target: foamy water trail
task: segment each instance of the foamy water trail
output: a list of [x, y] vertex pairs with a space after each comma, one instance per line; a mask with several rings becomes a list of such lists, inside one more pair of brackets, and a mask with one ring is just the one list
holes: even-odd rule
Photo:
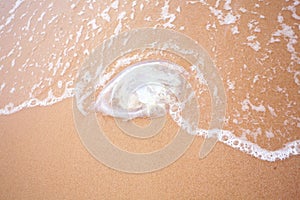
[[[161, 108], [166, 109], [165, 105], [169, 105], [168, 113], [176, 123], [190, 134], [199, 136], [210, 137], [214, 133], [218, 135], [218, 140], [223, 143], [262, 160], [270, 161], [283, 160], [291, 156], [300, 154], [300, 139], [284, 144], [284, 147], [273, 150], [269, 150], [258, 145], [242, 137], [238, 137], [229, 130], [208, 130], [199, 128], [196, 119], [189, 121], [181, 114], [185, 107], [185, 102], [189, 98], [194, 97], [194, 93], [187, 92], [190, 94], [187, 98], [182, 96], [188, 88], [182, 80], [181, 75], [186, 74], [186, 79], [190, 79], [189, 73], [182, 68], [171, 63], [167, 63], [163, 61], [151, 61], [149, 62], [143, 62], [129, 67], [107, 84], [100, 84], [105, 87], [100, 93], [95, 103], [95, 107], [97, 111], [101, 112], [105, 115], [121, 118], [126, 120], [141, 117], [148, 117], [155, 118], [164, 115], [167, 111], [162, 111], [158, 109], [151, 110], [153, 103]], [[165, 88], [169, 89], [180, 101], [173, 99], [171, 94], [165, 91]], [[82, 107], [83, 101], [78, 100], [78, 107]], [[202, 73], [198, 72], [197, 77], [203, 77]], [[201, 82], [206, 85], [208, 85], [203, 79]], [[127, 63], [129, 59], [125, 59], [123, 62]], [[153, 86], [159, 85], [158, 88]]]
[[[98, 2], [86, 1], [38, 1], [18, 0], [12, 3], [5, 1], [0, 2], [1, 7], [0, 32], [1, 41], [0, 50], [0, 115], [8, 115], [33, 106], [48, 106], [74, 96], [74, 83], [77, 72], [83, 62], [98, 45], [106, 38], [124, 31], [145, 26], [172, 29], [183, 32], [193, 38], [207, 50], [213, 59], [225, 84], [228, 103], [225, 125], [219, 140], [232, 147], [264, 160], [272, 161], [299, 154], [300, 126], [300, 83], [299, 22], [300, 18], [296, 11], [299, 6], [299, 1], [277, 2], [267, 3], [263, 2], [255, 3], [245, 6], [243, 1], [232, 3], [230, 0], [213, 4], [203, 1], [169, 2], [138, 2], [104, 1]], [[190, 16], [194, 24], [186, 24], [184, 15], [187, 11], [192, 12], [202, 13], [202, 17]], [[204, 101], [202, 106], [207, 106]]]

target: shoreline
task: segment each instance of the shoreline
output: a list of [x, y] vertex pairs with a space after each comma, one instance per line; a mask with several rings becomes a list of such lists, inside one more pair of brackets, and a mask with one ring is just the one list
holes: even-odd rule
[[30, 108], [8, 116], [0, 116], [2, 130], [1, 149], [0, 155], [1, 161], [0, 169], [3, 182], [0, 183], [1, 199], [29, 199], [36, 198], [51, 199], [56, 198], [73, 199], [98, 197], [115, 198], [145, 198], [149, 199], [166, 198], [249, 198], [290, 199], [299, 196], [300, 176], [300, 156], [293, 156], [284, 161], [268, 162], [254, 158], [219, 142], [215, 146], [214, 150], [203, 160], [198, 159], [199, 148], [203, 141], [203, 138], [196, 138], [185, 154], [174, 163], [159, 171], [143, 174], [129, 174], [113, 170], [94, 159], [87, 151], [81, 142], [74, 126], [72, 108], [72, 99], [68, 99], [51, 106]]
[[[197, 136], [184, 155], [172, 164], [158, 171], [142, 174], [129, 174], [111, 169], [95, 159], [87, 150], [80, 139], [74, 124], [72, 105], [72, 97], [56, 103], [57, 99], [71, 95], [78, 71], [101, 43], [112, 36], [128, 31], [147, 27], [155, 29], [167, 29], [184, 34], [200, 45], [212, 60], [222, 81], [226, 94], [226, 126], [223, 130], [231, 130], [236, 135], [267, 149], [276, 149], [289, 141], [299, 140], [300, 127], [299, 112], [299, 50], [297, 44], [299, 37], [299, 29], [296, 8], [300, 6], [293, 2], [275, 1], [219, 1], [215, 2], [199, 1], [94, 1], [49, 1], [35, 2], [19, 0], [17, 1], [1, 1], [2, 21], [0, 28], [1, 35], [0, 82], [0, 104], [5, 105], [28, 101], [32, 104], [44, 103], [33, 99], [37, 98], [54, 105], [27, 108], [13, 114], [0, 115], [0, 199], [156, 199], [297, 199], [300, 195], [300, 156], [292, 156], [286, 160], [273, 162], [263, 161], [219, 142], [205, 159], [199, 161], [199, 150], [205, 138]], [[117, 128], [112, 117], [97, 117], [107, 135], [115, 145], [129, 151], [148, 152], [167, 144], [175, 133], [177, 126], [169, 120], [165, 129], [156, 136], [147, 140], [131, 140]], [[205, 127], [209, 127], [211, 106], [211, 90], [201, 86], [199, 92], [201, 123]], [[189, 68], [191, 63], [173, 52], [161, 54], [150, 49], [143, 53], [155, 59], [162, 58]], [[133, 62], [143, 59], [137, 49], [128, 53], [129, 59], [132, 54]], [[112, 62], [124, 69], [127, 64], [120, 59]], [[131, 40], [134, 45], [150, 35], [144, 33], [141, 40], [135, 37]], [[196, 70], [191, 76], [201, 79]], [[91, 124], [81, 119], [87, 129]], [[136, 120], [145, 126], [145, 120]], [[108, 48], [109, 52], [114, 52], [116, 48]]]

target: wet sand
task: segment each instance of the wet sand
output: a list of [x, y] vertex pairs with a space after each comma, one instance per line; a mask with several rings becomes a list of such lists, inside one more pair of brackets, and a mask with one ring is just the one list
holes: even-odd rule
[[7, 116], [0, 116], [1, 129], [0, 154], [0, 174], [1, 178], [0, 185], [0, 199], [205, 199], [294, 199], [300, 195], [300, 158], [295, 156], [286, 160], [273, 163], [262, 161], [233, 149], [219, 142], [205, 160], [198, 160], [199, 147], [203, 141], [200, 137], [195, 139], [192, 145], [182, 157], [170, 166], [156, 172], [141, 174], [129, 174], [113, 170], [105, 166], [93, 158], [87, 151], [82, 144], [74, 127], [72, 112], [72, 100], [69, 99], [50, 107], [38, 107], [24, 110], [18, 113]]

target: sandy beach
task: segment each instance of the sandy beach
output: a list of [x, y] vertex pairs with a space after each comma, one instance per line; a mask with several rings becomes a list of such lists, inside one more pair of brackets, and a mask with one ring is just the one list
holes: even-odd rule
[[168, 167], [156, 172], [141, 174], [129, 174], [113, 170], [105, 166], [96, 160], [90, 155], [82, 144], [74, 127], [72, 112], [72, 100], [67, 100], [50, 107], [38, 107], [30, 109], [8, 116], [1, 116], [1, 163], [0, 167], [1, 175], [1, 199], [137, 199], [265, 199], [295, 199], [299, 194], [300, 181], [299, 183], [300, 157], [293, 157], [286, 160], [273, 163], [262, 161], [244, 154], [225, 145], [218, 143], [209, 156], [203, 160], [198, 160], [199, 147], [203, 141], [202, 138], [197, 138], [185, 154], [177, 161]]
[[[300, 157], [291, 155], [288, 159], [270, 162], [259, 159], [219, 142], [205, 159], [199, 160], [199, 150], [204, 140], [202, 136], [196, 136], [192, 144], [179, 160], [164, 168], [153, 172], [138, 174], [127, 173], [112, 169], [95, 159], [84, 146], [75, 127], [73, 112], [73, 98], [76, 73], [103, 40], [126, 31], [147, 27], [173, 30], [184, 34], [198, 43], [210, 56], [223, 82], [227, 100], [224, 130], [229, 130], [237, 136], [271, 151], [282, 148], [288, 142], [300, 140], [300, 103], [299, 88], [300, 84], [299, 53], [299, 4], [295, 1], [284, 2], [278, 1], [251, 2], [237, 1], [140, 1], [103, 1], [99, 2], [71, 1], [62, 2], [57, 0], [35, 2], [18, 0], [14, 2], [0, 2], [1, 19], [0, 28], [0, 110], [0, 199], [6, 200], [15, 199], [297, 199], [300, 195]], [[165, 135], [161, 134], [147, 141], [135, 141], [123, 135], [110, 116], [98, 116], [98, 121], [113, 143], [129, 151], [138, 152], [146, 152], [165, 146], [179, 128], [169, 117], [166, 124]], [[206, 87], [199, 101], [202, 117], [199, 124], [208, 129], [211, 107], [209, 93]], [[141, 120], [136, 123], [145, 124], [147, 120]], [[174, 58], [160, 55], [167, 60]]]

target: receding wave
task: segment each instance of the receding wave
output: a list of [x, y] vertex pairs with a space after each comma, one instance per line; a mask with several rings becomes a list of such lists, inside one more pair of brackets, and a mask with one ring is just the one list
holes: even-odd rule
[[[19, 0], [14, 2], [1, 1], [0, 38], [0, 115], [7, 115], [36, 106], [49, 106], [66, 99], [74, 96], [74, 83], [79, 69], [84, 61], [99, 44], [105, 39], [122, 32], [141, 27], [136, 21], [142, 21], [144, 26], [159, 28], [173, 29], [187, 34], [206, 48], [213, 60], [225, 85], [227, 100], [227, 112], [224, 126], [220, 133], [219, 141], [241, 151], [263, 160], [271, 161], [287, 158], [292, 155], [299, 155], [300, 125], [300, 112], [299, 108], [300, 96], [300, 75], [299, 66], [300, 62], [298, 45], [299, 31], [299, 17], [296, 12], [297, 5], [290, 2], [283, 2], [272, 10], [272, 14], [266, 13], [267, 9], [245, 8], [242, 2], [238, 4], [232, 4], [229, 0], [223, 5], [208, 3], [204, 1], [196, 2], [186, 2], [185, 6], [175, 5], [176, 2], [167, 1], [162, 4], [134, 2], [127, 4], [117, 1], [103, 3], [79, 1], [75, 2], [37, 1], [39, 2]], [[183, 19], [182, 11], [192, 9], [197, 9], [203, 13], [203, 18], [194, 20], [194, 24], [181, 23]], [[204, 95], [201, 107], [210, 108], [209, 99], [205, 99], [208, 92], [205, 88], [199, 92]], [[158, 16], [145, 16], [145, 7], [152, 9]], [[207, 127], [192, 133], [205, 136]], [[201, 113], [206, 117], [206, 109], [201, 109]], [[267, 24], [270, 20], [274, 21], [274, 25]], [[197, 72], [191, 72], [191, 76], [196, 76]], [[197, 34], [189, 31], [196, 29]], [[262, 8], [269, 5], [259, 5]]]

